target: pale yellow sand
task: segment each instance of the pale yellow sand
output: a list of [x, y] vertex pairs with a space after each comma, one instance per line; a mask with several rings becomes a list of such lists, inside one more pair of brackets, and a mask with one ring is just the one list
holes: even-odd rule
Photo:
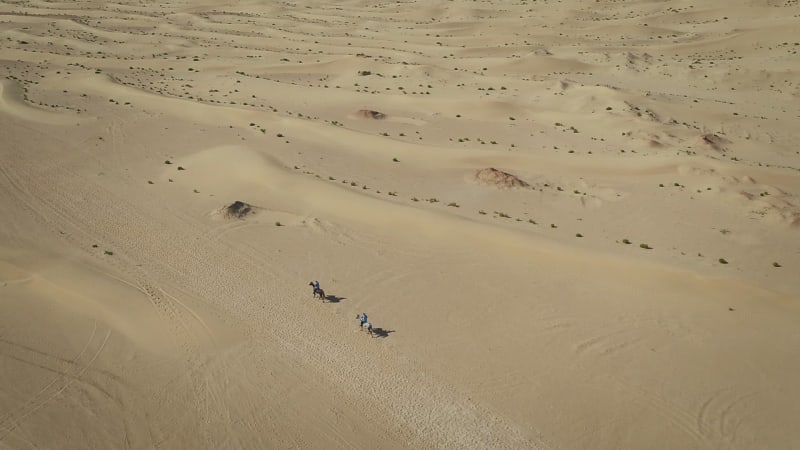
[[[767, 449], [800, 448], [800, 132], [800, 7], [794, 2], [582, 1], [276, 2], [34, 2], [0, 2], [0, 396], [0, 448], [334, 448]], [[253, 205], [251, 215], [227, 218], [221, 209], [237, 200]], [[505, 189], [499, 171], [477, 180], [476, 171], [493, 167], [527, 184]], [[378, 336], [360, 332], [354, 315], [367, 311]], [[312, 300], [308, 281], [318, 279], [333, 301]]]

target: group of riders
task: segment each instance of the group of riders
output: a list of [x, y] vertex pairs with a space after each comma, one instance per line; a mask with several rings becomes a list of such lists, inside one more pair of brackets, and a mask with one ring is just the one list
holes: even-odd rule
[[[315, 295], [321, 294], [323, 291], [320, 287], [319, 281], [315, 280], [310, 283], [312, 287], [312, 293]], [[360, 326], [363, 327], [369, 323], [367, 314], [363, 311], [358, 317], [360, 321]]]

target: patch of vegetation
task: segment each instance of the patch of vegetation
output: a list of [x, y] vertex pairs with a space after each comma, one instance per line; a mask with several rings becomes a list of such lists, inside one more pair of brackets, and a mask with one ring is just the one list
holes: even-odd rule
[[633, 243], [628, 239], [626, 238], [622, 240], [623, 243], [629, 245]]
[[721, 264], [728, 264], [728, 261], [723, 258], [719, 258], [718, 261]]
[[641, 245], [640, 243], [640, 248], [645, 249], [652, 249], [652, 247], [651, 247], [647, 244], [646, 243], [642, 243]]

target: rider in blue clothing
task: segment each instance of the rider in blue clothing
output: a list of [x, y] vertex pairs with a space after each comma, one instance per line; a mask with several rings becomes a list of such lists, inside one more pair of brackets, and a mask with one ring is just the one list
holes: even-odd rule
[[361, 317], [361, 322], [362, 326], [363, 324], [368, 322], [368, 319], [367, 314], [362, 312]]

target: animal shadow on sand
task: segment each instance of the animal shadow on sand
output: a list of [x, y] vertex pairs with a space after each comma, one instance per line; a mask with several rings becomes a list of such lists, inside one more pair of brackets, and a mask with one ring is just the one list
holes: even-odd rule
[[327, 302], [334, 303], [338, 303], [343, 300], [348, 299], [345, 297], [341, 297], [334, 295], [330, 294], [332, 295], [326, 295], [325, 299]]
[[377, 327], [373, 327], [372, 331], [374, 336], [375, 337], [384, 338], [388, 337], [390, 333], [393, 333], [397, 331], [395, 330], [390, 330]]

